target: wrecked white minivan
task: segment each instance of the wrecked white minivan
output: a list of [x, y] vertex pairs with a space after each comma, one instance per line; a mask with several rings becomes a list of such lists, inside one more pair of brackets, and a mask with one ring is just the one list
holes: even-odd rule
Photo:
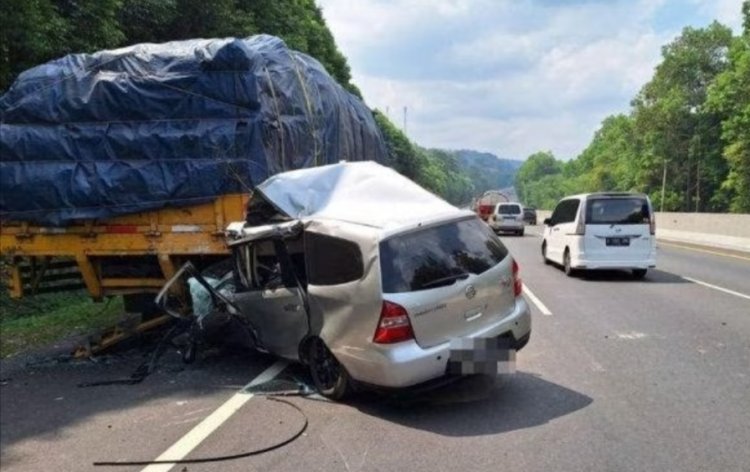
[[[399, 388], [421, 385], [460, 375], [479, 373], [495, 374], [512, 369], [515, 353], [528, 342], [531, 328], [529, 309], [523, 297], [518, 266], [495, 234], [472, 212], [452, 206], [391, 169], [372, 162], [356, 162], [317, 167], [278, 174], [257, 187], [248, 209], [247, 221], [230, 224], [227, 241], [232, 251], [231, 273], [207, 279], [194, 272], [192, 285], [193, 313], [201, 323], [212, 317], [240, 319], [254, 348], [306, 364], [317, 389], [328, 397], [340, 399], [356, 386]], [[168, 292], [176, 290], [171, 281], [156, 298], [164, 307]], [[210, 292], [211, 307], [206, 309], [205, 296]]]

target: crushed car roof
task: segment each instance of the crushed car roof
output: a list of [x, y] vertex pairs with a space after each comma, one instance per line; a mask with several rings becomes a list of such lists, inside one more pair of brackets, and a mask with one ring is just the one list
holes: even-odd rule
[[280, 173], [266, 180], [256, 188], [269, 201], [289, 217], [297, 219], [329, 219], [386, 229], [401, 227], [438, 218], [465, 215], [466, 211], [461, 210], [438, 197], [392, 169], [370, 161], [360, 162], [347, 162]]

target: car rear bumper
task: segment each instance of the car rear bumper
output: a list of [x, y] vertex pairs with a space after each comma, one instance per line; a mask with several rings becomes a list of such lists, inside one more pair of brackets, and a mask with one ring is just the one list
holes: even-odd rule
[[656, 265], [656, 258], [654, 257], [639, 259], [616, 260], [590, 259], [584, 257], [572, 258], [571, 259], [571, 267], [578, 269], [603, 270], [610, 269], [645, 269], [654, 268]]
[[[369, 344], [366, 349], [347, 347], [332, 350], [337, 358], [344, 366], [355, 381], [367, 385], [390, 388], [402, 388], [415, 386], [446, 376], [450, 350], [450, 342], [427, 348], [422, 348], [414, 340], [391, 345], [381, 345]], [[523, 297], [518, 297], [513, 312], [498, 322], [467, 337], [474, 338], [491, 338], [509, 334], [515, 342], [515, 346], [523, 347], [531, 331], [531, 319], [528, 305]]]
[[490, 220], [489, 224], [492, 229], [496, 231], [514, 231], [524, 229], [525, 225], [523, 221], [504, 221], [498, 222]]

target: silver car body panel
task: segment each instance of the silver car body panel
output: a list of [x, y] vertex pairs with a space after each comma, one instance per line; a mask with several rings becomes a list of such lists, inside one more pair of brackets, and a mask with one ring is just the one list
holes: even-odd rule
[[[249, 227], [243, 223], [230, 224], [230, 245], [257, 244], [263, 239], [301, 225], [302, 233], [333, 236], [356, 244], [360, 250], [364, 269], [359, 279], [336, 285], [316, 285], [310, 282], [306, 286], [309, 320], [292, 307], [301, 294], [288, 289], [264, 310], [254, 310], [255, 304], [264, 302], [262, 295], [240, 296], [236, 300], [242, 311], [253, 318], [252, 322], [260, 332], [266, 329], [285, 331], [276, 341], [283, 341], [278, 345], [268, 341], [263, 343], [272, 353], [291, 359], [299, 359], [298, 340], [307, 335], [320, 337], [355, 380], [388, 387], [410, 386], [445, 374], [450, 340], [454, 338], [490, 337], [511, 333], [516, 340], [528, 335], [531, 323], [528, 306], [523, 298], [514, 296], [510, 254], [489, 270], [447, 286], [414, 292], [383, 294], [379, 254], [381, 242], [391, 237], [428, 227], [477, 217], [473, 212], [456, 208], [392, 170], [374, 163], [358, 162], [312, 168], [276, 175], [257, 187], [257, 192], [290, 220], [282, 223]], [[372, 343], [384, 299], [399, 304], [407, 308], [416, 339], [392, 344]], [[268, 310], [290, 314], [292, 319], [281, 322], [272, 318]], [[473, 292], [470, 300], [466, 295], [469, 286]]]

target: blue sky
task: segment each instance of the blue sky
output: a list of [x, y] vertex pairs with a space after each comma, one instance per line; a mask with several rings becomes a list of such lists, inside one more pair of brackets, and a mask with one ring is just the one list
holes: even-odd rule
[[453, 149], [466, 148], [492, 152], [501, 157], [522, 159], [539, 150], [551, 150], [557, 157], [569, 159], [582, 151], [603, 119], [610, 114], [627, 112], [631, 98], [650, 77], [660, 58], [661, 47], [676, 37], [684, 26], [703, 27], [715, 19], [739, 31], [741, 0], [318, 0], [339, 46], [352, 67], [353, 78], [370, 106], [389, 112], [392, 120], [401, 127], [404, 107], [408, 107], [408, 136], [422, 146]]

